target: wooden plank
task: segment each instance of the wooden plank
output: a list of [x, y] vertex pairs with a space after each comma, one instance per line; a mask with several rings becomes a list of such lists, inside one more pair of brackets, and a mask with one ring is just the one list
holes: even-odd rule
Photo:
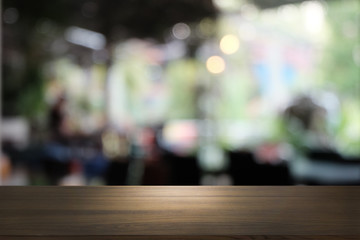
[[[78, 197], [85, 191], [87, 195], [94, 196], [111, 197], [171, 197], [201, 196], [199, 197], [217, 196], [226, 197], [231, 196], [240, 197], [321, 197], [335, 197], [344, 198], [342, 197], [360, 198], [360, 187], [356, 186], [318, 186], [314, 187], [308, 186], [225, 186], [148, 186], [110, 186], [72, 187], [38, 186], [34, 187], [8, 186], [1, 186], [0, 193], [8, 193], [17, 198], [18, 193], [21, 197], [25, 194], [27, 198], [37, 197], [37, 194], [43, 194], [45, 191], [49, 197], [54, 194], [68, 198], [73, 196]], [[77, 190], [73, 191], [75, 187]], [[336, 193], [334, 196], [334, 190]], [[61, 191], [59, 192], [60, 187]]]
[[323, 236], [293, 236], [268, 235], [260, 236], [210, 236], [206, 235], [186, 236], [174, 236], [170, 235], [166, 236], [162, 235], [152, 236], [148, 236], [139, 235], [135, 236], [38, 236], [34, 237], [24, 236], [0, 236], [0, 240], [64, 240], [125, 240], [165, 240], [163, 239], [170, 240], [359, 240], [359, 236], [329, 236], [331, 235]]
[[307, 186], [255, 187], [206, 187], [202, 186], [190, 187], [144, 187], [140, 186], [132, 187], [0, 187], [0, 236], [9, 238], [38, 237], [44, 236], [62, 239], [71, 237], [77, 239], [101, 236], [107, 236], [111, 239], [130, 239], [137, 236], [184, 236], [190, 237], [212, 236], [212, 240], [219, 236], [226, 236], [230, 239], [244, 237], [278, 236], [289, 237], [280, 239], [294, 239], [301, 236], [331, 236], [335, 239], [349, 239], [353, 236], [360, 236], [360, 187], [311, 187]]

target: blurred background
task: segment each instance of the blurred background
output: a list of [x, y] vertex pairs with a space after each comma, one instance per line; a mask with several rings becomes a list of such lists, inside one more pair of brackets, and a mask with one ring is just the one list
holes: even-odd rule
[[360, 185], [360, 0], [324, 0], [320, 1], [288, 0], [125, 0], [36, 0], [2, 0], [1, 14], [2, 28], [2, 98], [0, 185], [299, 185]]

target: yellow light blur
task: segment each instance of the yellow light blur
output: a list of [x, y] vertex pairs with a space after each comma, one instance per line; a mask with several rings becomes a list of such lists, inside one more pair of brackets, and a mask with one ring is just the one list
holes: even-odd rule
[[223, 53], [228, 54], [232, 54], [236, 52], [239, 48], [239, 39], [234, 35], [228, 34], [230, 35], [226, 35], [221, 39], [220, 44], [220, 48]]
[[207, 69], [210, 73], [217, 74], [218, 74], [224, 71], [225, 69], [225, 61], [219, 56], [212, 56], [207, 59], [206, 65]]

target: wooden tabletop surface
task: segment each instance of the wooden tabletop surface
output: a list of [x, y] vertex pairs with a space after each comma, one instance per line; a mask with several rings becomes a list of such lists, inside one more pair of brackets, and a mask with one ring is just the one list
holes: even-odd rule
[[247, 186], [216, 187], [212, 186], [137, 186], [112, 187], [0, 187], [0, 239], [156, 239], [295, 239], [360, 239], [360, 187], [353, 186], [339, 187], [282, 186], [278, 187], [260, 186], [253, 187]]

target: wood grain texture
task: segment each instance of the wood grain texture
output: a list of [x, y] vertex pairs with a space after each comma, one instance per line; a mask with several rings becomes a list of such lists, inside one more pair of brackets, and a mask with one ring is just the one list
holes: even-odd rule
[[275, 235], [253, 236], [255, 235], [247, 236], [210, 236], [206, 235], [186, 236], [159, 235], [144, 236], [140, 235], [126, 236], [121, 236], [0, 236], [1, 240], [59, 240], [159, 240], [198, 240], [359, 240], [359, 236], [329, 236], [331, 235], [323, 236], [285, 236]]
[[311, 187], [307, 186], [255, 187], [211, 187], [199, 186], [189, 187], [181, 186], [127, 187], [0, 187], [0, 239], [51, 239], [103, 239], [259, 239], [335, 239], [360, 239], [360, 187]]

